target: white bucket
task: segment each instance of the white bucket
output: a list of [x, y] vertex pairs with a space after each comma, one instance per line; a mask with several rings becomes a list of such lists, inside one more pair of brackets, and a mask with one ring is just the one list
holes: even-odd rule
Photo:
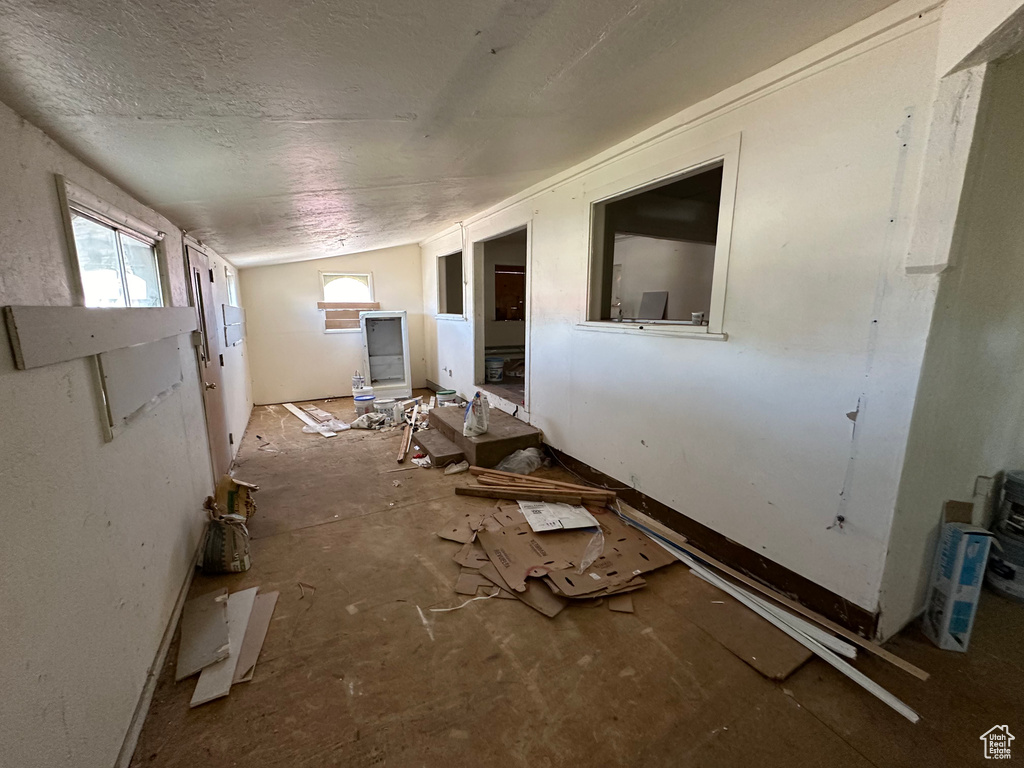
[[355, 410], [357, 417], [374, 411], [374, 407], [375, 399], [373, 395], [361, 395], [355, 397]]
[[485, 378], [486, 382], [496, 383], [503, 381], [504, 358], [489, 357], [485, 359]]
[[455, 390], [439, 390], [436, 394], [436, 401], [439, 406], [454, 404], [456, 398], [456, 394]]
[[352, 392], [353, 397], [368, 396], [373, 396], [374, 392], [373, 388], [369, 386], [365, 386], [360, 388], [354, 388]]

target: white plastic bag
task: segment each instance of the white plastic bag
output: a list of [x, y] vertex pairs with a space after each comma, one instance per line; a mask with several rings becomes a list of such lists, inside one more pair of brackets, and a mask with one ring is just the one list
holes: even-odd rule
[[369, 412], [360, 416], [351, 423], [350, 427], [354, 429], [376, 429], [382, 427], [387, 419], [384, 413]]
[[495, 469], [499, 471], [525, 475], [531, 474], [542, 465], [543, 456], [539, 448], [533, 447], [514, 451], [499, 462]]
[[463, 433], [464, 436], [476, 436], [487, 432], [489, 419], [489, 405], [486, 396], [478, 391], [467, 405], [465, 411]]
[[350, 429], [350, 425], [337, 419], [332, 419], [315, 426], [308, 425], [303, 427], [302, 430], [305, 433], [317, 433], [332, 432], [336, 433]]

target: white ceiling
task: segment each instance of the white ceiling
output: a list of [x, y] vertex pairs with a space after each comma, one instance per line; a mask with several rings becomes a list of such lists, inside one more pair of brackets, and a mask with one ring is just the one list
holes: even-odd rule
[[315, 258], [417, 241], [813, 44], [890, 4], [891, 0], [222, 0], [0, 0], [0, 98], [100, 171], [241, 266]]

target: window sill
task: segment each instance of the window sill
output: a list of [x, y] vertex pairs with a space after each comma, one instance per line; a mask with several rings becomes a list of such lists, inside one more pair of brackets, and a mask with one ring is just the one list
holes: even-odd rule
[[361, 328], [342, 328], [340, 329], [324, 329], [322, 333], [329, 334], [340, 334], [361, 333]]
[[467, 321], [467, 316], [460, 314], [435, 314], [434, 316], [435, 320], [458, 321], [464, 322]]
[[708, 340], [713, 341], [725, 341], [729, 338], [727, 333], [719, 333], [707, 331], [707, 326], [700, 326], [703, 330], [695, 330], [695, 327], [687, 323], [672, 324], [664, 323], [655, 323], [651, 324], [608, 321], [584, 321], [576, 324], [576, 328], [584, 331], [641, 335], [650, 335]]

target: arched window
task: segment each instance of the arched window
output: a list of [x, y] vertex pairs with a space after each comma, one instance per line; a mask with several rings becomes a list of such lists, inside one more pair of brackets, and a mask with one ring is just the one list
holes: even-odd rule
[[328, 302], [360, 303], [373, 301], [372, 291], [370, 283], [369, 275], [361, 274], [322, 273], [323, 285], [323, 301]]

